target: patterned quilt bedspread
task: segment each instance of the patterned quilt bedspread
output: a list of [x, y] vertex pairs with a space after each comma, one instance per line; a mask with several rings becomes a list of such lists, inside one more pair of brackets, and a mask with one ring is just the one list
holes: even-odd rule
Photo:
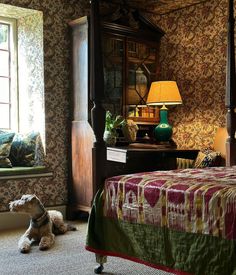
[[104, 187], [100, 189], [95, 197], [89, 220], [86, 249], [101, 255], [117, 256], [177, 274], [212, 275], [236, 275], [236, 166], [232, 167], [219, 167], [199, 169], [187, 169], [167, 171], [159, 171], [112, 177], [106, 180]]
[[162, 171], [143, 173], [113, 177], [106, 180], [104, 192], [104, 216], [110, 218], [120, 221], [128, 221], [132, 223], [145, 224], [150, 224], [180, 231], [195, 233], [206, 234], [227, 239], [236, 239], [236, 170], [236, 166], [232, 167], [220, 167], [200, 169], [187, 169], [168, 171]]

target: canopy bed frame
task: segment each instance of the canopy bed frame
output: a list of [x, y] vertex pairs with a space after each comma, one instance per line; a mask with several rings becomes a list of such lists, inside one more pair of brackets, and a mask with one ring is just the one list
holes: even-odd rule
[[[92, 151], [93, 171], [93, 185], [94, 189], [98, 190], [103, 188], [106, 177], [106, 169], [104, 169], [106, 161], [106, 147], [103, 136], [105, 125], [105, 115], [106, 111], [103, 107], [102, 102], [104, 98], [104, 89], [102, 64], [101, 43], [101, 36], [99, 12], [99, 0], [91, 0], [91, 7], [90, 38], [90, 71], [91, 75], [90, 80], [90, 98], [93, 102], [94, 106], [91, 113], [92, 125], [96, 140], [95, 140]], [[225, 105], [227, 110], [226, 121], [226, 126], [228, 134], [228, 137], [226, 141], [226, 168], [236, 165], [236, 141], [235, 137], [236, 125], [236, 116], [235, 112], [236, 104], [236, 89], [235, 66], [234, 24], [234, 0], [228, 0], [228, 17], [227, 48], [227, 61], [226, 84], [226, 88]], [[90, 243], [96, 242], [96, 233], [98, 234], [99, 227], [94, 229], [94, 227], [98, 227], [98, 223], [102, 223], [103, 221], [96, 217], [96, 204], [92, 210], [89, 225], [89, 230], [93, 230], [95, 235], [90, 237], [88, 232], [88, 238], [87, 249], [96, 253], [97, 259], [100, 265], [95, 271], [95, 273], [101, 273], [103, 268], [102, 264], [104, 259], [101, 255], [109, 255], [125, 257], [118, 253], [98, 253], [99, 249], [94, 248]], [[187, 269], [182, 272], [175, 274], [189, 274]], [[128, 255], [127, 259], [135, 260], [135, 258]], [[143, 262], [141, 258], [139, 262], [147, 264], [147, 260]], [[147, 265], [153, 266], [157, 266], [151, 262]], [[165, 270], [170, 271], [169, 267]], [[219, 173], [218, 169], [215, 173]], [[98, 242], [101, 241], [101, 237]]]

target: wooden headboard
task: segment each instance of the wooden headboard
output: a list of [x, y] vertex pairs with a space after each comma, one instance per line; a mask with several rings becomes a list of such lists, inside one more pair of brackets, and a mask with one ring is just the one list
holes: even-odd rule
[[[94, 104], [91, 115], [93, 128], [96, 140], [93, 147], [93, 178], [94, 190], [99, 188], [99, 186], [103, 184], [106, 174], [105, 168], [106, 154], [106, 146], [103, 140], [103, 135], [105, 124], [105, 111], [102, 105], [102, 100], [104, 99], [103, 68], [101, 45], [101, 31], [99, 13], [99, 0], [91, 0], [91, 18], [90, 31], [91, 35], [90, 44], [90, 71], [91, 75], [90, 90], [90, 97]], [[235, 112], [236, 106], [236, 90], [235, 67], [235, 56], [234, 33], [234, 0], [228, 0], [228, 20], [227, 43], [227, 59], [226, 82], [226, 88], [225, 105], [227, 110], [226, 121], [226, 135], [227, 137], [225, 149], [224, 151], [223, 145], [219, 147], [219, 151], [226, 155], [226, 166], [236, 165], [236, 141], [235, 137], [236, 125], [236, 116]]]

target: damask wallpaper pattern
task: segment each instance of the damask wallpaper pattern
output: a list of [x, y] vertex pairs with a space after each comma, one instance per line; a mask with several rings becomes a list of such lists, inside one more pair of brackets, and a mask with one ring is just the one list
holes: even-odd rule
[[226, 65], [227, 9], [227, 0], [216, 0], [203, 3], [162, 16], [161, 20], [155, 21], [155, 16], [151, 19], [167, 33], [162, 39], [160, 52], [161, 60], [161, 71], [163, 80], [176, 80], [178, 84], [183, 100], [183, 105], [169, 108], [169, 119], [174, 127], [174, 139], [179, 146], [197, 148], [203, 148], [212, 145], [214, 135], [217, 128], [225, 125], [225, 106], [224, 106], [226, 78]]

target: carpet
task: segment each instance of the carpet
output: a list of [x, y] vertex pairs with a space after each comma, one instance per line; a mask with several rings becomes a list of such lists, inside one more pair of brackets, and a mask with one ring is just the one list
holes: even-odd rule
[[[85, 250], [85, 245], [87, 222], [73, 222], [78, 226], [78, 231], [68, 232], [64, 235], [57, 236], [55, 244], [49, 251], [40, 251], [36, 245], [33, 246], [31, 252], [28, 254], [21, 254], [18, 250], [17, 244], [20, 236], [24, 233], [25, 229], [6, 231], [0, 232], [0, 274], [3, 275], [52, 275], [56, 274], [71, 275], [92, 275], [94, 274], [93, 270], [96, 265], [95, 259], [95, 255]], [[104, 275], [171, 275], [173, 274], [154, 269], [137, 263], [114, 257], [108, 257], [108, 261], [104, 266]]]

